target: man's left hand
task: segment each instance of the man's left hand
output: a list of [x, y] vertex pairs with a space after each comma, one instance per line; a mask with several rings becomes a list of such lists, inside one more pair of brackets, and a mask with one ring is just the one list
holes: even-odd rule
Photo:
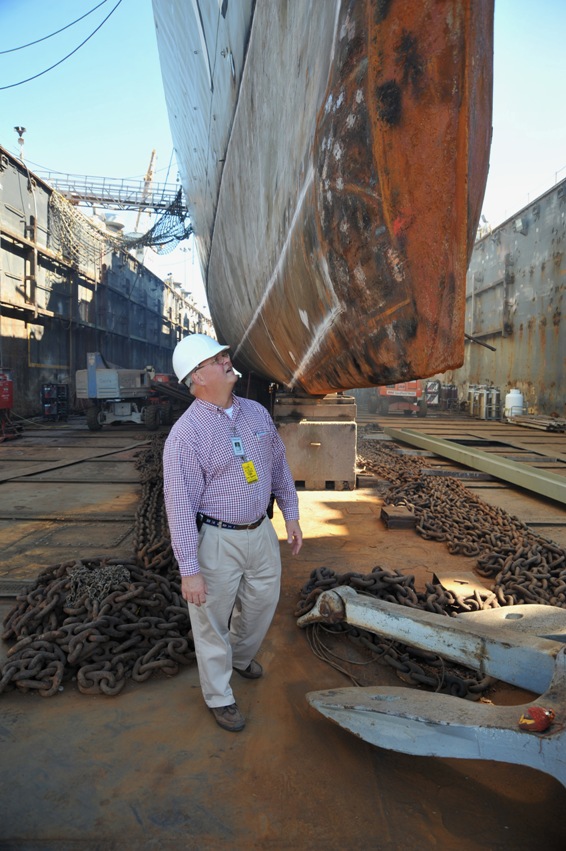
[[291, 521], [286, 521], [287, 541], [292, 547], [291, 551], [293, 555], [298, 555], [302, 545], [302, 532], [298, 520], [289, 520]]

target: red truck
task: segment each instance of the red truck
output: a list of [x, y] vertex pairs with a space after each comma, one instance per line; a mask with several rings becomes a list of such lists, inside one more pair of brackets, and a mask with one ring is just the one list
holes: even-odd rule
[[415, 412], [418, 417], [425, 417], [427, 413], [427, 395], [424, 389], [424, 383], [420, 380], [411, 381], [371, 388], [369, 392], [368, 405], [369, 412], [381, 414], [394, 413], [402, 413], [407, 416]]

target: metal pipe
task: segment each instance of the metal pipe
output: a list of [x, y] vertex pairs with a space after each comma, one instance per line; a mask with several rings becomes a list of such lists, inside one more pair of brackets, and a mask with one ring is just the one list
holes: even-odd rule
[[494, 347], [469, 334], [465, 333], [464, 335], [465, 339], [478, 344], [487, 348], [492, 351], [496, 351], [498, 350]]

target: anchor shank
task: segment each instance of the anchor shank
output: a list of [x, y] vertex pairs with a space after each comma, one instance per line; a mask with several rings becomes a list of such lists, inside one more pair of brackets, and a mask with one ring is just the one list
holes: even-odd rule
[[[326, 614], [331, 610], [333, 623], [337, 620], [337, 611], [344, 610], [342, 619], [350, 625], [390, 638], [416, 648], [435, 653], [442, 657], [475, 669], [482, 673], [540, 694], [548, 689], [553, 676], [556, 656], [563, 644], [559, 642], [518, 633], [504, 628], [436, 614], [358, 595], [353, 589], [345, 586], [321, 593], [314, 609], [299, 619], [299, 626], [327, 620]], [[337, 594], [341, 599], [341, 605], [336, 600]]]

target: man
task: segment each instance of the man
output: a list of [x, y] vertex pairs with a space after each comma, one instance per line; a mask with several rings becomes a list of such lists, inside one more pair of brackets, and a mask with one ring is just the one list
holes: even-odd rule
[[246, 724], [237, 706], [230, 684], [232, 669], [250, 680], [262, 676], [262, 667], [254, 658], [270, 625], [279, 598], [281, 563], [278, 538], [266, 512], [272, 492], [284, 516], [288, 542], [294, 555], [298, 554], [302, 544], [297, 495], [286, 459], [284, 445], [267, 410], [258, 403], [232, 394], [237, 379], [227, 347], [206, 335], [195, 334], [181, 340], [173, 352], [173, 366], [179, 381], [187, 384], [196, 399], [171, 430], [164, 449], [164, 495], [173, 548], [180, 570], [183, 596], [188, 605], [203, 697], [218, 724], [225, 729], [239, 732]]

